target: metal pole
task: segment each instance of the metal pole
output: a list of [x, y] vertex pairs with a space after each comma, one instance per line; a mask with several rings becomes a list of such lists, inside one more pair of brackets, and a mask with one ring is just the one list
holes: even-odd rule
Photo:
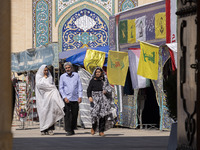
[[[119, 51], [120, 51], [119, 42], [119, 31], [118, 33], [119, 25], [119, 17], [121, 16], [117, 15], [116, 18], [116, 50]], [[120, 85], [116, 86], [118, 87], [119, 91], [118, 93], [120, 105], [120, 111], [121, 113], [123, 109], [122, 102], [122, 86]]]

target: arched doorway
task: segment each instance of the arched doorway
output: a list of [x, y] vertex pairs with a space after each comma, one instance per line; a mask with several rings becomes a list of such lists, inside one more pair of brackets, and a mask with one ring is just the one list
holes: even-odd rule
[[59, 51], [64, 51], [73, 49], [77, 49], [85, 47], [94, 47], [107, 46], [108, 44], [108, 20], [103, 14], [99, 12], [95, 12], [95, 10], [91, 10], [87, 7], [77, 11], [69, 17], [64, 17], [59, 26]]

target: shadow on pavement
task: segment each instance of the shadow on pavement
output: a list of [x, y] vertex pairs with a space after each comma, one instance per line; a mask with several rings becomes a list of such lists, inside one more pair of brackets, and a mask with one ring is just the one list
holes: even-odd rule
[[146, 137], [148, 136], [142, 137], [76, 137], [70, 136], [72, 137], [54, 137], [48, 138], [50, 137], [34, 138], [14, 138], [13, 141], [13, 150], [165, 150], [167, 149], [168, 141], [169, 136], [156, 136]]
[[37, 127], [35, 128], [18, 128], [15, 130], [30, 130], [39, 129]]

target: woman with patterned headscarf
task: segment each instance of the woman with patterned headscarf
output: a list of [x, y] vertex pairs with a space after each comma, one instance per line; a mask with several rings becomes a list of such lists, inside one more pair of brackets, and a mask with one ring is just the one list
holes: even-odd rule
[[36, 74], [36, 85], [35, 89], [36, 95], [36, 104], [39, 117], [40, 125], [40, 130], [42, 135], [48, 134], [53, 135], [54, 125], [57, 121], [64, 117], [64, 113], [63, 109], [64, 107], [64, 103], [53, 81], [52, 75], [51, 74], [48, 69], [46, 65], [42, 65], [38, 70]]
[[109, 127], [113, 125], [112, 118], [111, 106], [112, 102], [112, 91], [107, 79], [106, 75], [104, 73], [103, 69], [99, 67], [97, 67], [94, 71], [87, 90], [87, 95], [89, 99], [91, 107], [92, 126], [91, 133], [93, 135], [94, 135], [96, 130], [99, 130], [99, 134], [100, 136], [104, 136], [104, 131], [108, 129]]

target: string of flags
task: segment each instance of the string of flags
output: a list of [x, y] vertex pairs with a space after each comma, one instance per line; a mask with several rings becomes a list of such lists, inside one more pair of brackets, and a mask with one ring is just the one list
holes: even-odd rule
[[[143, 16], [136, 19], [128, 20], [123, 20], [119, 22], [119, 42], [120, 44], [127, 43], [132, 43], [132, 44], [138, 41], [146, 41], [146, 31], [147, 29], [146, 16]], [[166, 13], [164, 12], [160, 13], [155, 14], [154, 26], [155, 28], [155, 39], [161, 39], [166, 38]]]
[[[132, 81], [133, 88], [142, 88], [147, 87], [149, 83], [149, 79], [156, 80], [158, 79], [158, 73], [159, 51], [159, 47], [145, 42], [140, 41], [140, 49], [131, 49], [133, 50], [127, 52], [113, 51], [109, 50], [108, 54], [107, 69], [107, 74], [109, 83], [113, 85], [119, 85], [124, 86], [125, 84], [127, 73], [129, 68], [131, 73]], [[84, 62], [84, 66], [86, 70], [92, 74], [94, 70], [97, 66], [102, 67], [103, 67], [104, 62], [106, 53], [104, 52], [88, 49], [85, 56]]]

